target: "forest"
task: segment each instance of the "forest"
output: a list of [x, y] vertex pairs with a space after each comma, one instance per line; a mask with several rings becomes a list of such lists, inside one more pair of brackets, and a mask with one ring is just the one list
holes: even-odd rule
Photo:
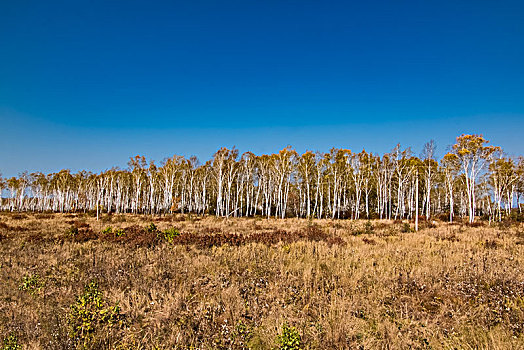
[[521, 214], [524, 194], [524, 157], [513, 158], [506, 156], [500, 147], [493, 146], [481, 135], [461, 135], [440, 160], [436, 159], [436, 146], [433, 141], [427, 142], [418, 158], [410, 148], [403, 149], [400, 144], [384, 155], [333, 148], [327, 153], [308, 151], [300, 155], [289, 146], [274, 154], [257, 156], [249, 152], [240, 155], [237, 149], [222, 148], [203, 164], [195, 157], [172, 156], [158, 165], [142, 156], [131, 157], [127, 169], [114, 168], [97, 174], [85, 170], [74, 173], [67, 169], [50, 174], [24, 172], [18, 176], [0, 180], [4, 195], [0, 209], [9, 211], [62, 212], [78, 211], [82, 212], [152, 214], [183, 213], [208, 214], [224, 217], [249, 217], [260, 216], [280, 218], [291, 217], [303, 218], [394, 219], [413, 218], [418, 205], [427, 220], [434, 216], [450, 221], [456, 216], [473, 221], [478, 216], [493, 221], [509, 216], [513, 207]]

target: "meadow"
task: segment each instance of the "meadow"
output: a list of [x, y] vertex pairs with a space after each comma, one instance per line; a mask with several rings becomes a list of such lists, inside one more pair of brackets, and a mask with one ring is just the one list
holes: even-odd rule
[[103, 214], [99, 221], [91, 214], [14, 213], [2, 212], [0, 218], [0, 349], [72, 349], [79, 348], [112, 349], [295, 349], [524, 349], [524, 224], [507, 221], [493, 224], [481, 221], [473, 224], [421, 220], [419, 232], [414, 232], [412, 222], [405, 220], [326, 220], [204, 217], [178, 214], [164, 216]]

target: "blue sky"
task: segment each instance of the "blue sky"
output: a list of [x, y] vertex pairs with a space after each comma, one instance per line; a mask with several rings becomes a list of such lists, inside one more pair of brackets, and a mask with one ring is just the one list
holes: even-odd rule
[[25, 170], [51, 172], [65, 168], [98, 171], [115, 166], [125, 167], [129, 157], [140, 153], [158, 161], [175, 154], [196, 155], [206, 161], [221, 145], [259, 153], [273, 153], [289, 144], [301, 152], [307, 149], [327, 151], [331, 146], [385, 153], [398, 142], [419, 152], [426, 141], [435, 139], [441, 155], [460, 133], [480, 133], [512, 155], [524, 155], [524, 20], [524, 3], [520, 1], [215, 1], [2, 1], [0, 8], [0, 172], [9, 177]]

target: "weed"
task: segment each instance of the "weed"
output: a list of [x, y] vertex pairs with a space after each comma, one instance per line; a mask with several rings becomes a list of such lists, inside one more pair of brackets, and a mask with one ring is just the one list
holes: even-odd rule
[[118, 304], [113, 306], [107, 306], [103, 298], [96, 281], [92, 281], [84, 287], [83, 293], [77, 297], [76, 302], [70, 306], [70, 311], [68, 316], [69, 336], [73, 339], [75, 343], [87, 348], [94, 335], [97, 331], [102, 331], [107, 330], [123, 322], [123, 316], [120, 312], [120, 308]]
[[231, 333], [231, 345], [235, 345], [235, 348], [250, 348], [249, 343], [253, 336], [253, 331], [251, 326], [246, 324], [241, 320], [239, 320]]
[[125, 231], [122, 229], [113, 229], [110, 225], [100, 232], [104, 235], [113, 235], [116, 237], [121, 237], [125, 235]]
[[18, 339], [17, 335], [13, 332], [11, 332], [8, 336], [3, 339], [3, 344], [0, 350], [18, 350], [22, 349], [21, 345], [18, 344]]
[[279, 349], [284, 350], [299, 350], [301, 345], [301, 339], [300, 335], [295, 327], [291, 327], [286, 323], [284, 323], [281, 328], [281, 332], [278, 336]]
[[161, 232], [157, 230], [159, 238], [163, 239], [170, 243], [177, 237], [181, 235], [181, 234], [177, 229], [173, 228], [169, 228]]
[[116, 229], [114, 232], [116, 237], [121, 237], [125, 235], [125, 231], [122, 229]]
[[147, 228], [147, 232], [152, 233], [157, 232], [158, 230], [157, 226], [153, 223], [151, 223]]
[[26, 275], [22, 277], [22, 279], [21, 283], [19, 287], [19, 290], [26, 291], [33, 295], [39, 292], [43, 287], [44, 286], [38, 274], [32, 274], [30, 275]]

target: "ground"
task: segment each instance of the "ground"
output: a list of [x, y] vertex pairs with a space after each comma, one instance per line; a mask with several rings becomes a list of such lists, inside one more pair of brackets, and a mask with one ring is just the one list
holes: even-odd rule
[[103, 215], [100, 221], [88, 214], [0, 213], [0, 340], [5, 349], [24, 348], [67, 349], [71, 348], [156, 349], [188, 348], [207, 349], [276, 348], [292, 340], [303, 349], [466, 348], [515, 349], [524, 348], [524, 225], [508, 222], [491, 225], [485, 222], [473, 225], [421, 221], [421, 231], [413, 233], [413, 224], [406, 221], [326, 220], [200, 217], [180, 214], [163, 216]]

